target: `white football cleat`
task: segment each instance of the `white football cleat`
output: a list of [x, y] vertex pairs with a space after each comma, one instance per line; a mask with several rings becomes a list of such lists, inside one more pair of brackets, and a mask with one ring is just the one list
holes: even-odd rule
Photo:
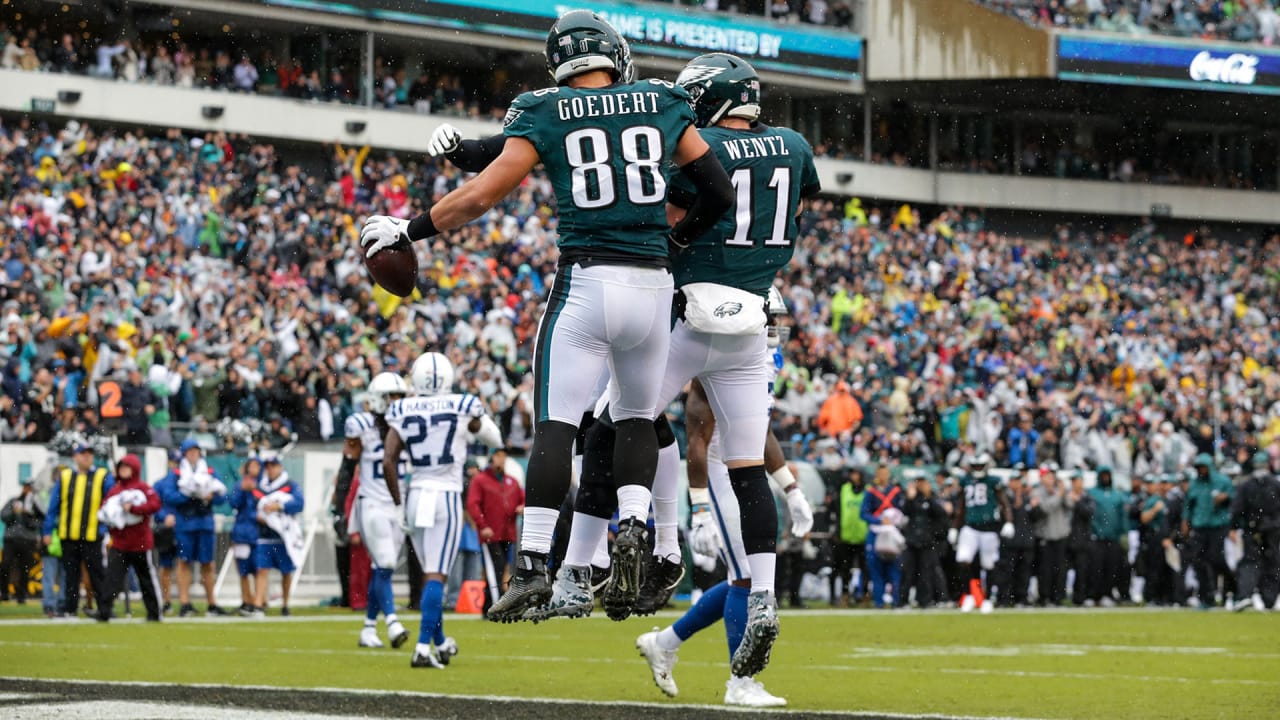
[[450, 637], [446, 637], [445, 641], [436, 647], [436, 651], [437, 657], [442, 664], [447, 666], [452, 658], [456, 656], [459, 652], [458, 646], [455, 640]]
[[989, 614], [994, 611], [994, 607], [993, 602], [989, 599], [985, 599], [980, 607], [980, 614]]
[[782, 707], [788, 703], [785, 699], [770, 694], [761, 683], [749, 677], [732, 677], [726, 683], [726, 691], [724, 701], [726, 705], [750, 707]]
[[962, 599], [960, 610], [965, 613], [970, 612], [976, 608], [976, 602], [974, 596], [967, 593]]
[[372, 627], [364, 627], [361, 632], [358, 644], [359, 647], [372, 648], [383, 648], [384, 644], [379, 637], [376, 628]]
[[387, 626], [387, 630], [390, 641], [393, 648], [398, 648], [404, 645], [409, 638], [409, 633], [399, 621], [395, 621]]
[[638, 637], [635, 643], [636, 647], [645, 658], [650, 668], [655, 685], [667, 695], [671, 697], [677, 697], [678, 689], [672, 674], [672, 670], [678, 659], [677, 652], [664, 650], [658, 642], [658, 628], [654, 627], [653, 631], [645, 633]]

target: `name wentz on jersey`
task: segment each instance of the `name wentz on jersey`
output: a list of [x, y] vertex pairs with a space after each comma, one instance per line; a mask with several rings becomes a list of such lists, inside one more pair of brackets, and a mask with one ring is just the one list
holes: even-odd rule
[[[766, 296], [777, 272], [791, 260], [798, 231], [795, 214], [801, 200], [816, 193], [820, 187], [811, 145], [795, 131], [757, 123], [750, 129], [715, 127], [703, 128], [700, 132], [730, 176], [735, 192], [735, 207], [723, 216], [713, 229], [693, 242], [688, 249], [674, 260], [673, 270], [677, 287], [696, 282], [713, 282]], [[671, 201], [686, 208], [693, 202], [693, 186], [681, 175], [672, 180]]]
[[485, 405], [478, 397], [466, 393], [431, 396], [418, 396], [401, 399], [392, 403], [385, 416], [388, 425], [396, 431], [403, 441], [408, 458], [410, 487], [431, 487], [442, 490], [459, 491], [463, 490], [463, 469], [466, 458], [467, 426], [473, 418], [481, 418], [485, 413]]
[[599, 88], [552, 87], [519, 95], [510, 107], [504, 121], [504, 136], [525, 138], [533, 144], [551, 180], [558, 203], [558, 245], [572, 263], [575, 249], [598, 254], [603, 243], [611, 251], [633, 257], [650, 258], [656, 264], [666, 264], [668, 227], [665, 208], [673, 169], [667, 159], [673, 157], [682, 134], [695, 122], [686, 90], [662, 80], [651, 79]]

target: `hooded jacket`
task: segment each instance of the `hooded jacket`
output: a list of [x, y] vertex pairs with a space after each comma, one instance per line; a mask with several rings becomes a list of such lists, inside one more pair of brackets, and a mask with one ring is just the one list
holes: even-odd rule
[[1231, 527], [1248, 533], [1280, 531], [1280, 481], [1268, 471], [1253, 472], [1246, 481], [1240, 486], [1232, 504], [1231, 519]]
[[[1114, 487], [1104, 487], [1100, 484], [1089, 491], [1095, 506], [1091, 528], [1094, 538], [1098, 540], [1111, 541], [1118, 541], [1128, 532], [1127, 495]], [[1098, 470], [1099, 481], [1104, 474], [1111, 476], [1110, 468], [1103, 467]]]
[[[133, 515], [143, 516], [145, 521], [122, 528], [111, 528], [110, 532], [113, 546], [118, 552], [146, 552], [151, 550], [154, 544], [152, 529], [148, 517], [161, 509], [161, 499], [154, 489], [149, 486], [143, 478], [141, 463], [137, 455], [127, 454], [116, 465], [115, 484], [103, 500], [107, 500], [128, 490], [141, 491], [146, 498], [143, 504], [133, 506], [130, 511]], [[132, 469], [131, 477], [126, 480], [121, 478], [119, 469], [126, 466]]]
[[1191, 528], [1204, 529], [1217, 529], [1226, 528], [1231, 522], [1231, 501], [1217, 503], [1214, 496], [1224, 492], [1230, 499], [1233, 490], [1231, 482], [1215, 468], [1211, 457], [1206, 453], [1201, 453], [1194, 462], [1195, 467], [1203, 466], [1208, 468], [1207, 478], [1202, 479], [1197, 471], [1189, 484], [1185, 515]]

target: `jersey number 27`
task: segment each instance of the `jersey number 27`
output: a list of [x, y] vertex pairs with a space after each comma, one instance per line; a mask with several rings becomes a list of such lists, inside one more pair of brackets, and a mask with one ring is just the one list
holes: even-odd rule
[[[416, 467], [426, 467], [434, 465], [449, 465], [455, 461], [452, 449], [458, 421], [457, 415], [453, 413], [440, 413], [431, 416], [429, 422], [426, 418], [414, 415], [406, 417], [403, 422], [406, 431], [405, 444], [412, 464]], [[441, 426], [447, 426], [443, 436], [443, 442], [438, 442], [442, 435], [435, 429]]]

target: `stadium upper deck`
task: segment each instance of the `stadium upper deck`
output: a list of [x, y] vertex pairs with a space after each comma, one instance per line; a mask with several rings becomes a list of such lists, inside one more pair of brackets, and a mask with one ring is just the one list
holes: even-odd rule
[[[826, 158], [821, 165], [825, 190], [837, 194], [1027, 210], [1270, 223], [1273, 194], [1280, 185], [1280, 140], [1272, 128], [1280, 84], [1280, 54], [1262, 46], [1054, 31], [1032, 26], [965, 0], [906, 0], [853, 6], [853, 27], [826, 27], [656, 4], [605, 2], [596, 7], [629, 34], [644, 72], [665, 75], [691, 55], [718, 48], [743, 54], [758, 65], [767, 82], [766, 118], [802, 130]], [[38, 109], [101, 120], [227, 130], [316, 141], [341, 141], [421, 152], [438, 118], [425, 119], [407, 110], [447, 115], [472, 135], [496, 132], [493, 120], [518, 91], [544, 83], [539, 51], [542, 29], [561, 6], [544, 0], [522, 3], [518, 13], [493, 0], [331, 2], [327, 0], [246, 0], [219, 4], [216, 12], [193, 0], [127, 4], [94, 0], [60, 6], [40, 0], [11, 0], [0, 16], [13, 29], [36, 28], [53, 42], [66, 28], [77, 32], [92, 67], [98, 47], [129, 37], [144, 48], [202, 47], [225, 53], [228, 64], [247, 53], [262, 75], [254, 87], [265, 97], [214, 95], [157, 87], [144, 73], [131, 88], [79, 77], [8, 76], [0, 108], [11, 111]], [[304, 72], [294, 93], [281, 86], [286, 57]], [[279, 96], [316, 100], [298, 114]], [[389, 113], [374, 108], [388, 105], [407, 112]]]

